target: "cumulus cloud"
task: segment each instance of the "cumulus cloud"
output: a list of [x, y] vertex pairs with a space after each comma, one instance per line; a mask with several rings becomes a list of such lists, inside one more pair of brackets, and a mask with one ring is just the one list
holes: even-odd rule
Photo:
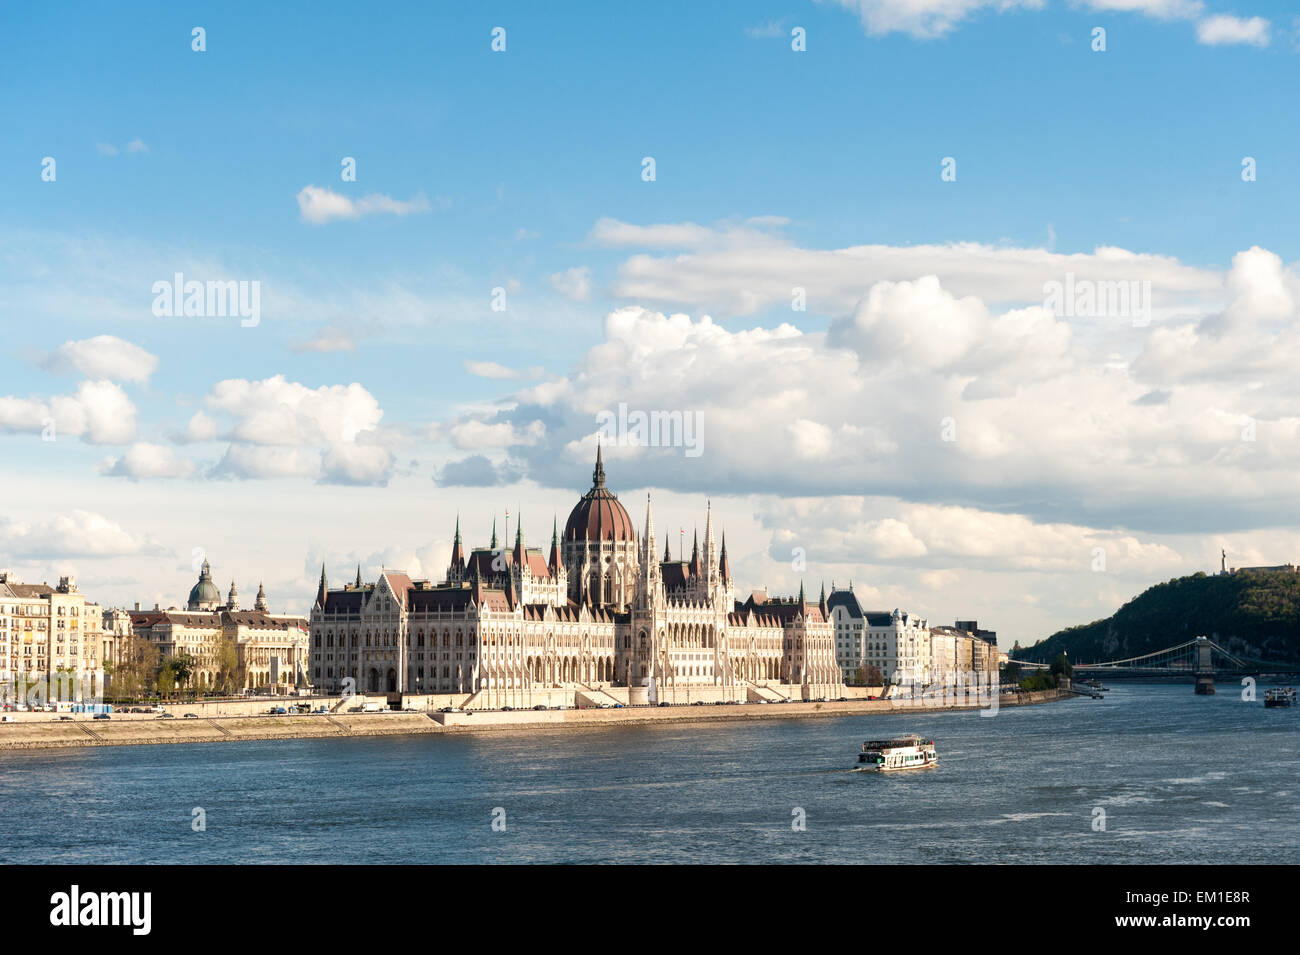
[[523, 468], [516, 464], [508, 461], [496, 463], [483, 454], [478, 454], [446, 463], [434, 479], [440, 486], [490, 487], [512, 484], [523, 478]]
[[132, 383], [146, 383], [158, 366], [158, 358], [141, 347], [111, 335], [104, 334], [87, 339], [65, 342], [42, 362], [48, 370], [58, 373], [76, 372], [89, 378]]
[[208, 411], [191, 419], [189, 430], [192, 440], [223, 439], [231, 443], [213, 473], [218, 476], [245, 478], [314, 477], [325, 483], [385, 484], [394, 466], [393, 454], [379, 428], [383, 412], [374, 396], [358, 383], [313, 388], [277, 376], [259, 381], [229, 379], [217, 383], [205, 399]]
[[106, 380], [82, 382], [75, 394], [41, 398], [0, 397], [0, 433], [17, 433], [40, 434], [48, 440], [56, 441], [62, 437], [75, 437], [92, 444], [126, 444], [133, 439], [136, 428], [136, 410], [132, 402], [117, 384]]
[[119, 524], [99, 514], [84, 510], [74, 510], [69, 513], [34, 522], [0, 518], [0, 552], [14, 558], [91, 557], [109, 557], [163, 553], [163, 548], [150, 538], [132, 533]]
[[382, 194], [370, 194], [356, 200], [326, 188], [308, 185], [298, 193], [297, 198], [300, 214], [303, 220], [315, 225], [321, 225], [337, 220], [354, 219], [377, 214], [390, 214], [401, 216], [428, 212], [431, 208], [429, 201], [422, 193], [409, 200], [398, 200]]
[[142, 442], [131, 445], [120, 457], [106, 459], [101, 465], [100, 470], [104, 475], [125, 477], [131, 480], [166, 478], [190, 478], [197, 472], [194, 461], [178, 457], [174, 449], [164, 445]]
[[1300, 360], [1294, 276], [1272, 252], [1249, 248], [1210, 283], [1219, 302], [1204, 301], [1206, 316], [1193, 322], [1155, 321], [1147, 328], [1126, 320], [1102, 335], [1096, 318], [1065, 318], [1039, 305], [997, 310], [973, 293], [958, 294], [936, 276], [875, 282], [825, 333], [806, 333], [789, 323], [732, 330], [709, 319], [628, 306], [607, 315], [603, 337], [566, 373], [509, 395], [509, 408], [465, 431], [460, 445], [469, 450], [505, 448], [536, 482], [566, 487], [591, 458], [601, 421], [621, 408], [674, 415], [700, 425], [699, 455], [687, 455], [685, 442], [605, 441], [607, 469], [639, 484], [693, 492], [796, 495], [849, 494], [866, 487], [916, 503], [948, 503], [994, 511], [1019, 510], [1032, 521], [1156, 529], [1197, 526], [1212, 512], [1216, 526], [1239, 526], [1300, 516], [1289, 490], [1300, 461], [1300, 383], [1290, 371]]
[[545, 424], [540, 421], [534, 421], [519, 429], [509, 421], [489, 421], [470, 419], [456, 423], [447, 430], [448, 436], [457, 449], [469, 450], [501, 449], [514, 446], [536, 446], [544, 440], [546, 432]]

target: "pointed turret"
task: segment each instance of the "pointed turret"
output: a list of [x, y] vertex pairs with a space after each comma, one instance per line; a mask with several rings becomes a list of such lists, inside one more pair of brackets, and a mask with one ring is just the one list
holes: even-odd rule
[[322, 608], [324, 607], [328, 590], [325, 566], [323, 563], [322, 566], [316, 602], [316, 606]]
[[593, 475], [593, 488], [604, 488], [606, 479], [603, 464], [601, 447], [598, 440], [596, 460]]
[[699, 552], [698, 529], [693, 534], [693, 546], [692, 557], [689, 566], [689, 572], [692, 577], [699, 576], [700, 572], [700, 557]]
[[725, 585], [731, 582], [731, 574], [727, 554], [725, 535], [725, 530], [722, 535], [721, 550], [721, 554], [719, 564], [719, 574], [721, 581]]
[[495, 515], [493, 521], [493, 526], [490, 547], [494, 550], [498, 549], [497, 527]]
[[521, 516], [517, 516], [517, 531], [513, 554], [513, 562], [521, 571], [525, 568], [526, 564], [523, 540], [522, 535], [522, 527]]
[[459, 514], [457, 514], [452, 552], [451, 554], [449, 570], [450, 570], [449, 576], [455, 576], [464, 572], [465, 565], [465, 560], [459, 523]]
[[798, 600], [800, 607], [806, 606], [806, 602], [804, 585], [802, 579], [800, 589]]
[[821, 587], [821, 593], [819, 603], [819, 607], [824, 618], [828, 618], [828, 609], [826, 591], [824, 582], [823, 580]]
[[558, 527], [557, 518], [553, 516], [553, 531], [548, 566], [553, 575], [558, 573], [562, 566], [562, 560], [560, 544], [558, 533]]
[[665, 549], [663, 559], [664, 562], [671, 562], [670, 543], [669, 539], [666, 537], [665, 544]]
[[232, 581], [228, 595], [227, 606], [230, 611], [239, 611], [239, 598], [234, 579]]
[[263, 583], [259, 580], [259, 587], [257, 595], [255, 599], [255, 610], [259, 611], [264, 613], [268, 611], [268, 605]]
[[358, 563], [357, 567], [355, 583], [355, 587], [359, 589], [363, 586], [363, 584], [360, 564]]

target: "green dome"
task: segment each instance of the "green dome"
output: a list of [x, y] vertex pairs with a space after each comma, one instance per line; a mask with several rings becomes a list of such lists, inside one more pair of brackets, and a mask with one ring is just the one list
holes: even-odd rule
[[203, 609], [205, 604], [214, 607], [220, 605], [221, 599], [218, 589], [212, 579], [209, 562], [205, 559], [202, 568], [200, 578], [190, 592], [187, 609], [192, 610]]

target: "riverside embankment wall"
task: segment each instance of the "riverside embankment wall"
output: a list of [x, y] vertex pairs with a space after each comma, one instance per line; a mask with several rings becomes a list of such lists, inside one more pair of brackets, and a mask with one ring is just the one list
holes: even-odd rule
[[[262, 716], [231, 716], [165, 720], [134, 718], [56, 720], [51, 714], [23, 714], [29, 717], [46, 717], [0, 724], [0, 750], [24, 750], [116, 745], [168, 744], [302, 738], [345, 738], [390, 735], [557, 730], [659, 722], [713, 722], [935, 712], [957, 709], [989, 708], [951, 703], [920, 705], [883, 700], [850, 700], [842, 702], [654, 707], [499, 712], [483, 711], [474, 713], [398, 712]], [[1000, 707], [1045, 703], [1070, 698], [1068, 692], [1051, 690], [1003, 697]]]

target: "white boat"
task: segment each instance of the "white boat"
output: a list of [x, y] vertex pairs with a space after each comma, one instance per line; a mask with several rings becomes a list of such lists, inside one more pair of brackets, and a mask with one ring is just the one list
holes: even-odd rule
[[863, 743], [855, 771], [862, 772], [885, 772], [899, 770], [928, 768], [937, 765], [938, 759], [934, 741], [915, 734], [888, 740], [870, 740]]

